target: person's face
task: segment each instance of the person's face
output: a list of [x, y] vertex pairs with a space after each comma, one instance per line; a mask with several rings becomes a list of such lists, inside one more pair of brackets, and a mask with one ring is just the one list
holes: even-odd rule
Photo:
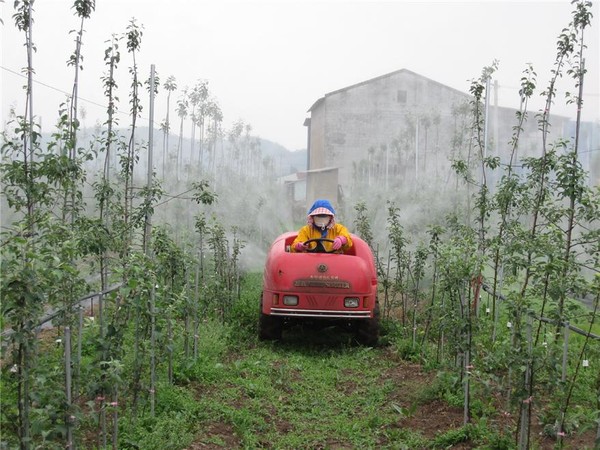
[[314, 222], [317, 227], [322, 228], [326, 227], [329, 223], [331, 219], [331, 215], [321, 214], [313, 216], [313, 218]]

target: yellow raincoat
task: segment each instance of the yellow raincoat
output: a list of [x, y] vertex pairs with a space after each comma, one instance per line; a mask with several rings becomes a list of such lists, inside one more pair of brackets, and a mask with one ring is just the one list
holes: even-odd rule
[[[327, 234], [323, 237], [320, 230], [312, 225], [305, 225], [300, 229], [297, 237], [291, 245], [291, 252], [298, 252], [295, 248], [296, 243], [300, 242], [304, 242], [311, 239], [317, 239], [322, 238], [334, 240], [336, 237], [341, 235], [347, 238], [347, 242], [340, 249], [342, 252], [347, 250], [352, 247], [352, 240], [348, 230], [345, 226], [338, 223], [335, 223], [331, 228], [327, 230]], [[326, 251], [332, 251], [333, 242], [321, 242]]]

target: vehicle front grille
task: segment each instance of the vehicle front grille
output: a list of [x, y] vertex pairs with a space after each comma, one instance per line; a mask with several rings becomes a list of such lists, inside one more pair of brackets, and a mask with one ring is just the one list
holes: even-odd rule
[[346, 318], [351, 319], [370, 318], [370, 311], [332, 310], [295, 309], [293, 308], [277, 308], [273, 307], [271, 310], [271, 315], [278, 316], [325, 318]]
[[336, 302], [341, 302], [340, 298], [336, 296], [330, 296], [318, 298], [312, 295], [307, 295], [306, 300], [309, 306], [315, 308], [321, 305], [326, 308], [335, 308], [336, 304], [340, 305], [341, 304]]

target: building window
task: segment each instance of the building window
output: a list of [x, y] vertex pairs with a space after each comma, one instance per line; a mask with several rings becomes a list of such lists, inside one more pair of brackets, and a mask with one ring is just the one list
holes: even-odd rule
[[398, 90], [397, 93], [397, 102], [402, 104], [406, 104], [407, 100], [407, 92], [404, 90]]

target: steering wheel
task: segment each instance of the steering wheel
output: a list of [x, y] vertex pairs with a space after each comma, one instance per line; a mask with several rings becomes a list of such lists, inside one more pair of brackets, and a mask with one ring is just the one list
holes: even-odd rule
[[328, 250], [320, 251], [319, 248], [318, 243], [325, 242], [329, 242], [333, 243], [334, 241], [335, 240], [324, 238], [313, 238], [315, 239], [310, 239], [304, 242], [305, 246], [307, 244], [309, 244], [314, 242], [318, 244], [314, 246], [314, 248], [306, 250], [309, 253], [334, 253], [338, 251], [339, 250], [334, 250], [326, 251]]

